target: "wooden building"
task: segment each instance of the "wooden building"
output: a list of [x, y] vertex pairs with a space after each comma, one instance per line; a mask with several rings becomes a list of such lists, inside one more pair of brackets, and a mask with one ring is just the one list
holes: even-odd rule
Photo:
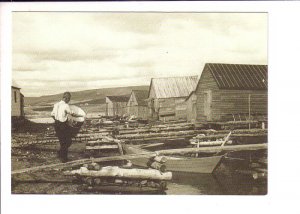
[[11, 116], [14, 117], [24, 117], [24, 97], [20, 90], [21, 90], [14, 82], [13, 85], [11, 87]]
[[197, 76], [189, 76], [185, 77], [181, 77], [159, 78], [152, 78], [151, 80], [148, 98], [150, 118], [156, 119], [164, 121], [177, 120], [181, 119], [186, 120], [187, 115], [186, 112], [186, 104], [185, 100], [189, 95], [195, 88], [197, 84]]
[[192, 122], [192, 123], [196, 122], [196, 117], [197, 113], [196, 108], [196, 103], [197, 97], [195, 91], [192, 91], [188, 97], [187, 97], [185, 101], [186, 103], [187, 109], [186, 107], [187, 116], [187, 120], [188, 122]]
[[147, 119], [149, 114], [148, 105], [146, 100], [148, 96], [148, 91], [146, 90], [132, 90], [128, 103], [127, 102], [128, 115], [133, 115], [137, 117], [138, 118]]
[[122, 116], [127, 113], [127, 104], [129, 99], [129, 95], [125, 95], [121, 96], [106, 96], [106, 116]]
[[196, 119], [198, 122], [209, 121], [223, 121], [246, 120], [250, 119], [256, 116], [267, 115], [267, 108], [268, 94], [267, 90], [268, 86], [267, 73], [267, 65], [228, 64], [207, 63], [204, 68], [195, 91], [196, 97]]

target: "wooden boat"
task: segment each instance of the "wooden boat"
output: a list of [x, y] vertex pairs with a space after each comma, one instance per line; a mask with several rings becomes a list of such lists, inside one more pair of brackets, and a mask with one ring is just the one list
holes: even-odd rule
[[[215, 155], [217, 156], [201, 157], [183, 157], [165, 156], [167, 159], [166, 163], [165, 163], [167, 171], [178, 172], [184, 172], [201, 173], [205, 173], [209, 174], [213, 172], [217, 167], [221, 160], [223, 156], [224, 155]], [[123, 145], [123, 150], [124, 150], [126, 154], [135, 154], [144, 153], [148, 151], [143, 149], [142, 149], [137, 146], [129, 145], [124, 144], [126, 145]], [[137, 165], [135, 166], [147, 167], [147, 164], [149, 160], [149, 158], [145, 157], [138, 157], [140, 158], [131, 159], [132, 164]]]

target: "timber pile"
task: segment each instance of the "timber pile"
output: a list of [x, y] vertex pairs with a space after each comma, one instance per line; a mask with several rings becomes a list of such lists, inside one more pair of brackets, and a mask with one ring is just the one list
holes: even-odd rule
[[123, 155], [122, 142], [121, 140], [115, 139], [111, 137], [107, 136], [102, 136], [102, 138], [97, 138], [96, 140], [92, 139], [93, 140], [88, 140], [86, 144], [86, 150], [91, 157], [101, 155], [101, 153], [114, 152], [116, 152], [120, 154], [121, 155]]
[[129, 169], [123, 168], [116, 166], [111, 166], [101, 167], [96, 163], [91, 164], [85, 164], [77, 170], [67, 171], [64, 172], [64, 175], [69, 176], [76, 176], [78, 180], [82, 182], [85, 187], [86, 185], [86, 190], [94, 192], [100, 191], [119, 192], [148, 192], [157, 191], [161, 192], [167, 190], [167, 181], [170, 181], [172, 178], [172, 172], [161, 172], [155, 169], [139, 169], [133, 168]]
[[156, 156], [149, 158], [149, 160], [147, 164], [147, 166], [151, 168], [156, 169], [162, 172], [166, 172], [167, 168], [166, 169], [166, 164], [167, 158], [163, 156]]
[[[59, 143], [59, 141], [57, 137], [49, 137], [39, 138], [41, 137], [24, 138], [24, 139], [12, 137], [12, 148], [19, 148], [36, 145], [54, 144]], [[79, 143], [87, 141], [87, 138], [85, 137], [76, 137], [72, 138], [72, 140], [73, 143]]]
[[218, 129], [223, 130], [241, 129], [245, 129], [249, 128], [249, 123], [251, 128], [261, 128], [263, 123], [264, 123], [266, 128], [267, 126], [267, 120], [252, 120], [250, 121], [235, 121], [219, 122], [215, 122], [201, 123], [195, 124], [196, 127], [203, 128], [214, 127], [218, 127]]
[[[197, 130], [175, 131], [168, 131], [157, 133], [134, 134], [125, 134], [116, 136], [117, 138], [126, 141], [124, 142], [137, 143], [151, 141], [169, 140], [176, 139], [190, 139], [192, 138], [196, 140], [194, 141], [215, 141], [223, 139], [224, 135], [228, 133], [228, 131], [224, 130], [219, 131], [213, 130], [209, 129], [211, 130]], [[263, 129], [254, 129], [252, 130], [246, 129], [242, 130], [233, 130], [232, 133], [231, 137], [233, 138], [244, 137], [262, 137], [267, 136], [267, 130]], [[210, 145], [209, 142], [208, 145]]]
[[169, 131], [182, 131], [193, 130], [194, 128], [195, 127], [191, 124], [187, 125], [181, 126], [175, 126], [171, 127], [167, 126], [159, 126], [155, 127], [141, 128], [130, 130], [123, 130], [121, 129], [119, 133], [120, 135], [133, 134], [150, 133], [157, 133]]

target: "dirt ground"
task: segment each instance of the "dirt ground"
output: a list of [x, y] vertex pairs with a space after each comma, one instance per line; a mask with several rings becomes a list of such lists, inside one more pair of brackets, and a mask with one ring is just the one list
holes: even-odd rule
[[[40, 171], [32, 173], [26, 173], [14, 175], [12, 179], [12, 193], [23, 193], [32, 194], [36, 193], [43, 194], [71, 194], [78, 193], [77, 189], [79, 184], [73, 184], [73, 178], [64, 176], [61, 170], [48, 170], [46, 171]], [[58, 144], [48, 145], [35, 145], [22, 148], [12, 148], [12, 171], [15, 170], [50, 164], [61, 163], [57, 156], [57, 151], [59, 148]], [[84, 155], [85, 143], [73, 143], [69, 150], [69, 158], [71, 161], [74, 160], [86, 158]]]

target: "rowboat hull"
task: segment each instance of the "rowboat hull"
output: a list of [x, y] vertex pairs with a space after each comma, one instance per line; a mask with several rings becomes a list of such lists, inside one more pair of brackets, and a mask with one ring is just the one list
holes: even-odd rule
[[[166, 156], [167, 160], [165, 164], [167, 169], [167, 171], [178, 172], [185, 172], [198, 173], [209, 174], [213, 173], [213, 172], [220, 162], [223, 156], [215, 156], [205, 157], [193, 158], [187, 157], [189, 158], [183, 157], [172, 157]], [[127, 154], [136, 154], [140, 153], [145, 152], [145, 150], [137, 148], [138, 147], [125, 145], [123, 149], [126, 153]], [[137, 165], [135, 166], [147, 167], [147, 164], [149, 160], [148, 158], [137, 158], [131, 160], [132, 164]]]

